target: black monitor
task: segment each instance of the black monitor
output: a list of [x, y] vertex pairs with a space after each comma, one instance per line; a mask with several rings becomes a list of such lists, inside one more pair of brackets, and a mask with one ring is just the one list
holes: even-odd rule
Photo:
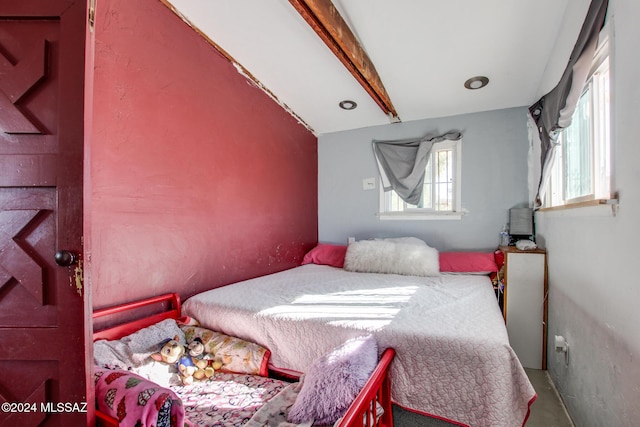
[[509, 212], [509, 232], [513, 239], [513, 240], [526, 239], [534, 241], [534, 229], [533, 210], [529, 208], [512, 208]]

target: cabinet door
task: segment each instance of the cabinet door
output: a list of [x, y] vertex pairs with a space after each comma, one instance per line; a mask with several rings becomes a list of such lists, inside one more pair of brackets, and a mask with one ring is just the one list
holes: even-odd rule
[[506, 324], [510, 342], [520, 361], [525, 368], [543, 369], [543, 331], [545, 254], [537, 253], [521, 253], [509, 252], [507, 256], [506, 287]]

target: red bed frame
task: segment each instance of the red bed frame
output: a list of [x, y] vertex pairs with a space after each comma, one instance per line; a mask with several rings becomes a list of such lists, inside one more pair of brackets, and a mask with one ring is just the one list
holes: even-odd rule
[[[393, 421], [390, 391], [390, 380], [388, 374], [389, 366], [395, 356], [395, 350], [387, 347], [382, 354], [378, 364], [367, 382], [345, 414], [338, 427], [393, 427]], [[104, 339], [111, 340], [121, 338], [143, 328], [154, 324], [165, 319], [179, 319], [181, 315], [181, 302], [178, 294], [174, 293], [162, 295], [106, 308], [95, 310], [93, 314], [93, 320], [108, 316], [125, 314], [129, 319], [136, 314], [136, 310], [161, 307], [163, 311], [133, 320], [127, 320], [121, 323], [94, 332], [94, 340]], [[118, 426], [118, 420], [96, 409], [97, 425], [108, 426]], [[383, 414], [378, 418], [376, 401], [384, 408]], [[295, 380], [295, 376], [288, 374], [287, 378]]]

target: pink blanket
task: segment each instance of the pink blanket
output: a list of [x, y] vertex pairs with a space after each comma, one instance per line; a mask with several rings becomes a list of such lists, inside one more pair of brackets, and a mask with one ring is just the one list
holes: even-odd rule
[[104, 413], [117, 419], [122, 426], [149, 426], [159, 427], [182, 426], [193, 426], [185, 418], [185, 410], [179, 397], [171, 390], [160, 386], [129, 371], [123, 370], [112, 370], [95, 367], [94, 374], [97, 408]]
[[183, 305], [184, 313], [197, 319], [203, 326], [258, 343], [272, 351], [271, 364], [277, 367], [305, 371], [313, 360], [350, 338], [370, 333], [375, 336], [380, 349], [393, 346], [397, 353], [391, 368], [392, 400], [406, 408], [469, 426], [505, 427], [522, 426], [528, 415], [530, 406], [536, 395], [514, 351], [510, 346], [504, 322], [490, 280], [485, 276], [452, 275], [436, 277], [424, 277], [348, 272], [338, 268], [316, 265], [305, 265], [294, 269], [208, 291], [190, 298]]

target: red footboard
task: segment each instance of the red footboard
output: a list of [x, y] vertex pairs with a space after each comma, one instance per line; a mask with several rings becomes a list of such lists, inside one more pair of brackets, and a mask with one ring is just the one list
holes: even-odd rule
[[[382, 353], [379, 363], [363, 388], [345, 414], [338, 427], [393, 427], [393, 422], [390, 392], [390, 382], [388, 374], [389, 366], [395, 355], [394, 349], [388, 348]], [[154, 324], [168, 318], [179, 319], [181, 315], [181, 305], [179, 295], [172, 293], [111, 307], [95, 310], [93, 314], [94, 320], [108, 316], [126, 315], [127, 321], [94, 332], [94, 341], [100, 339], [119, 339], [140, 329]], [[118, 426], [118, 421], [114, 418], [96, 410], [97, 424], [105, 426]], [[136, 317], [137, 312], [148, 313], [149, 307], [162, 307], [162, 311], [151, 314], [146, 314], [140, 318]]]
[[[395, 355], [395, 350], [391, 348], [387, 348], [383, 353], [379, 362], [376, 368], [362, 390], [358, 395], [344, 416], [338, 427], [354, 427], [358, 426], [375, 427], [389, 427], [393, 426], [392, 410], [390, 392], [390, 380], [388, 374], [389, 366]], [[379, 416], [378, 404], [383, 408], [383, 414]]]

